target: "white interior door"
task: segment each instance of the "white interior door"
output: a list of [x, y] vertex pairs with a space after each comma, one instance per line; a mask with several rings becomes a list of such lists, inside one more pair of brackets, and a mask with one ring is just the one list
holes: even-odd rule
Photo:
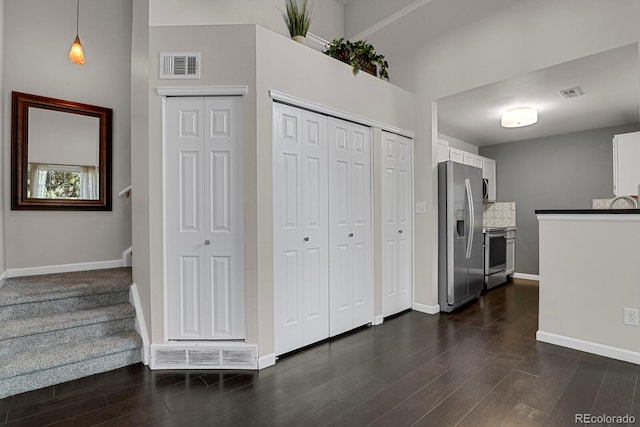
[[243, 137], [242, 97], [176, 97], [166, 99], [165, 117], [165, 154], [164, 158], [165, 176], [165, 232], [166, 298], [168, 339], [245, 339], [244, 280]]
[[273, 111], [274, 211], [274, 277], [275, 345], [276, 354], [282, 354], [329, 337], [328, 296], [328, 215], [327, 204], [328, 194], [327, 181], [327, 120], [324, 116], [275, 102]]
[[386, 132], [382, 132], [382, 239], [383, 243], [382, 258], [383, 316], [390, 316], [412, 307], [412, 265], [413, 261], [412, 198], [412, 140], [407, 138]]
[[333, 118], [329, 118], [329, 235], [330, 253], [329, 257], [330, 275], [330, 336], [336, 335], [372, 321], [373, 313], [372, 248], [371, 241], [371, 133], [370, 128]]

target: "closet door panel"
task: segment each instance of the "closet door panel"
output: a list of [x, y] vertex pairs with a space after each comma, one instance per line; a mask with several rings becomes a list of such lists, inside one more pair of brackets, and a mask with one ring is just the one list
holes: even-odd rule
[[328, 317], [328, 240], [327, 182], [328, 178], [327, 163], [327, 130], [326, 117], [281, 104], [274, 104], [274, 290], [276, 326], [276, 354], [282, 354], [328, 337], [329, 322]]
[[169, 339], [205, 339], [207, 335], [205, 318], [206, 314], [205, 259], [203, 248], [204, 218], [204, 135], [203, 98], [168, 98], [165, 115], [166, 125], [165, 161], [167, 193], [171, 198], [172, 208], [166, 209], [166, 260], [167, 264], [166, 295], [168, 302], [167, 322]]
[[276, 103], [273, 107], [273, 125], [274, 135], [273, 140], [274, 234], [274, 290], [275, 352], [279, 355], [293, 350], [302, 346], [304, 341], [302, 277], [302, 241], [304, 229], [301, 216], [302, 206], [302, 115], [301, 111], [295, 108]]
[[206, 279], [207, 283], [206, 289], [208, 304], [208, 339], [245, 339], [244, 280], [244, 186], [243, 182], [244, 144], [241, 97], [206, 97], [204, 101], [205, 133], [204, 145], [206, 158], [205, 171], [205, 209], [206, 227], [204, 237], [204, 244], [207, 261]]
[[301, 242], [303, 255], [302, 264], [302, 284], [304, 326], [303, 331], [303, 346], [329, 337], [328, 266], [328, 209], [327, 205], [328, 195], [327, 142], [327, 120], [325, 116], [306, 111], [302, 111], [303, 126], [302, 157], [302, 208], [303, 230]]
[[382, 233], [382, 240], [385, 247], [382, 252], [383, 302], [383, 315], [388, 316], [402, 311], [411, 308], [413, 299], [412, 276], [413, 249], [412, 230], [412, 143], [410, 139], [386, 132], [382, 132], [382, 202], [383, 210]]

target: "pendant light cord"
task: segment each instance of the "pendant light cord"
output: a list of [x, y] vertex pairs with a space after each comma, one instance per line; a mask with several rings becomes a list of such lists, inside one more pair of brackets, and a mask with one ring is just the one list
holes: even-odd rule
[[77, 21], [76, 30], [77, 28], [76, 35], [77, 37], [79, 33], [79, 0], [77, 0], [77, 11], [76, 15]]

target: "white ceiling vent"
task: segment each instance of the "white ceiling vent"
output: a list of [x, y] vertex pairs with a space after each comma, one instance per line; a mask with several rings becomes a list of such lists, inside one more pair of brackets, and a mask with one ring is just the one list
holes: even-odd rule
[[181, 53], [160, 53], [159, 70], [159, 79], [200, 79], [200, 52], [183, 52]]
[[565, 89], [560, 91], [560, 94], [566, 99], [578, 97], [583, 95], [583, 90], [579, 87], [573, 87], [571, 88]]

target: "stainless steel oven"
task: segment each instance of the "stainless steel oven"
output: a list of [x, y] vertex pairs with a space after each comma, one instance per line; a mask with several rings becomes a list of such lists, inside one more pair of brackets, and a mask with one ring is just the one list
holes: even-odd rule
[[484, 239], [484, 263], [485, 285], [486, 289], [490, 289], [501, 284], [506, 282], [506, 264], [507, 248], [506, 243], [507, 232], [505, 227], [491, 227], [485, 228]]

